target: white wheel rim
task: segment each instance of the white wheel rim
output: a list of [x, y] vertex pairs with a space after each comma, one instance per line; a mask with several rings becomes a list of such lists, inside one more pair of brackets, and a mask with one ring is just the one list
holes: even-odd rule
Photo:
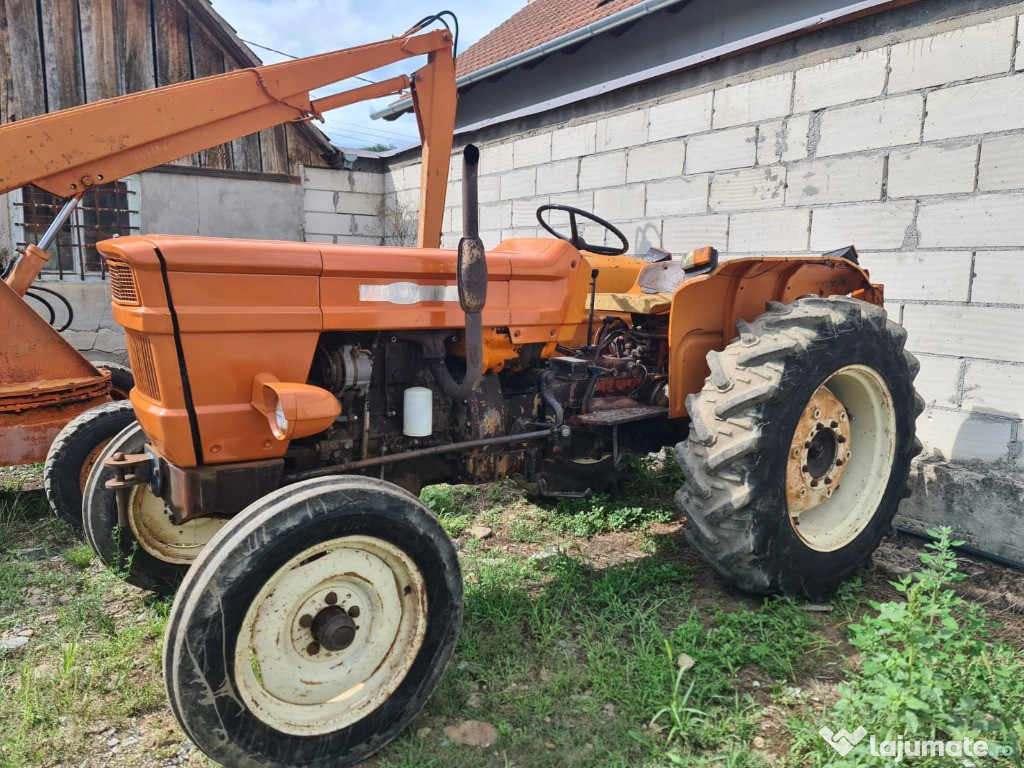
[[[369, 536], [350, 536], [326, 541], [305, 550], [269, 576], [247, 611], [237, 639], [234, 657], [236, 686], [251, 712], [264, 723], [283, 733], [310, 736], [338, 731], [363, 719], [386, 701], [406, 677], [422, 645], [427, 626], [427, 598], [423, 575], [406, 553], [388, 542]], [[318, 644], [308, 621], [333, 605], [354, 616], [354, 639], [344, 649], [330, 650]]]
[[129, 525], [140, 547], [158, 560], [174, 564], [190, 565], [214, 535], [230, 521], [224, 518], [202, 517], [177, 525], [172, 524], [165, 511], [162, 499], [153, 495], [147, 484], [132, 488], [129, 500]]
[[[842, 434], [849, 435], [848, 441], [838, 446], [836, 455], [843, 463], [839, 472], [834, 469], [829, 473], [838, 480], [827, 497], [814, 502], [810, 509], [798, 495], [802, 489], [795, 479], [805, 458], [795, 455], [795, 447], [787, 458], [787, 510], [792, 528], [807, 547], [822, 552], [833, 552], [849, 544], [869, 525], [882, 500], [890, 479], [896, 444], [896, 421], [892, 396], [883, 379], [871, 368], [860, 364], [841, 369], [828, 378], [814, 395], [824, 389], [839, 402], [849, 418], [848, 430], [844, 424]], [[798, 445], [809, 414], [805, 411], [795, 431], [792, 445]], [[804, 499], [810, 489], [803, 488]]]

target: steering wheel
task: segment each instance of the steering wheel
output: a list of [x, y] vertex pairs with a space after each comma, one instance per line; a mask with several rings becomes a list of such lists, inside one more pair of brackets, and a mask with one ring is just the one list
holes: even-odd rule
[[[572, 206], [552, 204], [541, 205], [537, 210], [537, 219], [541, 226], [550, 234], [573, 245], [577, 250], [590, 252], [594, 254], [611, 256], [625, 254], [629, 248], [629, 242], [622, 232], [610, 223], [594, 214]], [[620, 247], [589, 244], [580, 236], [576, 219], [577, 214], [602, 226], [618, 238], [621, 243]], [[543, 218], [542, 214], [550, 210], [564, 211], [569, 214], [571, 235], [569, 236], [557, 231]]]

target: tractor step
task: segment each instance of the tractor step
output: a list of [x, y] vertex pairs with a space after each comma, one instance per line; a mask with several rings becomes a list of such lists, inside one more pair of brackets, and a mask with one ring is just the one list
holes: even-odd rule
[[614, 426], [656, 418], [665, 418], [668, 413], [668, 408], [660, 406], [638, 404], [634, 406], [630, 406], [592, 412], [571, 417], [570, 422], [581, 426], [596, 427]]

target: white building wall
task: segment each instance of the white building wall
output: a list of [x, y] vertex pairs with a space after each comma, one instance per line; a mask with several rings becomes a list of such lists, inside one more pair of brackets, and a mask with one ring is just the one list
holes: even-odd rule
[[[909, 333], [908, 347], [922, 362], [916, 385], [928, 405], [916, 425], [926, 451], [914, 464], [911, 498], [902, 504], [897, 523], [919, 531], [947, 524], [981, 550], [1024, 562], [1024, 457], [1024, 33], [1019, 2], [971, 15], [893, 26], [899, 30], [804, 55], [766, 53], [760, 60], [780, 62], [718, 81], [699, 73], [690, 81], [707, 83], [646, 102], [623, 90], [604, 112], [580, 105], [569, 120], [537, 129], [538, 118], [463, 137], [481, 147], [480, 190], [482, 238], [488, 248], [509, 237], [542, 236], [532, 212], [546, 202], [576, 205], [608, 219], [625, 232], [637, 254], [654, 245], [678, 253], [709, 244], [725, 257], [767, 254], [813, 255], [855, 243], [873, 279], [886, 284], [886, 309]], [[392, 196], [416, 203], [419, 165], [407, 159], [391, 168], [384, 184]], [[459, 158], [454, 157], [443, 244], [454, 248], [460, 235]]]
[[[814, 254], [855, 243], [874, 279], [886, 284], [887, 310], [910, 331], [909, 347], [923, 362], [918, 386], [929, 406], [917, 425], [924, 443], [943, 459], [1000, 461], [1021, 472], [1024, 405], [1024, 101], [1024, 57], [1014, 55], [1024, 37], [1013, 14], [930, 34], [810, 64], [796, 58], [782, 72], [778, 66], [665, 99], [481, 144], [481, 228], [486, 247], [512, 237], [541, 235], [532, 211], [544, 202], [574, 204], [609, 219], [627, 234], [636, 253], [654, 245], [679, 253], [704, 245], [716, 246], [724, 257], [765, 254]], [[414, 201], [420, 167], [415, 163], [391, 169], [386, 185]], [[445, 245], [455, 247], [461, 224], [458, 186], [448, 189]]]

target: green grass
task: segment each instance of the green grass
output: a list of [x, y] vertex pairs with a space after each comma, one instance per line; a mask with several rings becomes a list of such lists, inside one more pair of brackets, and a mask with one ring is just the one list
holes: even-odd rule
[[[756, 708], [748, 696], [734, 690], [734, 677], [741, 668], [757, 668], [764, 679], [792, 679], [796, 666], [819, 645], [812, 632], [812, 619], [787, 601], [770, 601], [755, 609], [714, 609], [707, 624], [704, 607], [691, 602], [692, 569], [677, 560], [658, 556], [598, 571], [581, 560], [562, 556], [541, 570], [517, 559], [480, 557], [468, 562], [465, 624], [452, 670], [416, 725], [389, 749], [384, 765], [501, 765], [527, 754], [530, 766], [659, 765], [670, 759], [694, 760], [708, 752], [739, 755], [747, 753]], [[657, 711], [672, 697], [678, 652], [687, 652], [697, 661], [689, 675], [694, 684], [689, 703], [708, 715], [693, 727], [669, 740]], [[432, 723], [471, 716], [497, 725], [500, 736], [495, 753], [488, 758], [444, 742], [435, 726], [424, 739], [416, 732]]]
[[[383, 768], [556, 768], [696, 766], [759, 768], [780, 757], [787, 766], [839, 765], [816, 733], [821, 724], [853, 728], [860, 722], [880, 732], [960, 733], [983, 726], [1001, 739], [1024, 738], [1018, 715], [1024, 708], [1024, 663], [1019, 648], [993, 639], [991, 623], [980, 608], [959, 599], [947, 586], [956, 576], [947, 550], [936, 550], [920, 576], [899, 583], [886, 603], [866, 600], [885, 586], [853, 580], [832, 596], [830, 612], [810, 612], [788, 599], [756, 600], [719, 588], [714, 576], [687, 551], [669, 520], [679, 478], [673, 462], [640, 461], [615, 491], [592, 499], [537, 502], [507, 483], [476, 487], [434, 486], [421, 494], [452, 536], [461, 537], [466, 616], [454, 659], [435, 695], [409, 728], [376, 757]], [[35, 632], [25, 647], [0, 653], [0, 768], [52, 765], [74, 755], [74, 764], [162, 765], [173, 762], [183, 739], [165, 700], [159, 654], [169, 605], [125, 585], [52, 517], [38, 489], [38, 468], [0, 474], [0, 639], [27, 628]], [[498, 741], [488, 749], [455, 745], [446, 738], [444, 728], [465, 720], [482, 720], [497, 727]], [[110, 753], [95, 732], [98, 722], [144, 738], [131, 760]], [[476, 523], [493, 528], [496, 535], [482, 542], [466, 533]], [[608, 557], [608, 543], [631, 550], [630, 557]], [[531, 558], [555, 544], [566, 554]], [[841, 680], [841, 687], [818, 685], [822, 678]], [[912, 697], [929, 704], [925, 714]]]
[[[893, 584], [900, 599], [870, 603], [870, 611], [848, 627], [851, 644], [860, 651], [859, 664], [840, 688], [840, 698], [823, 718], [795, 718], [793, 754], [799, 765], [850, 767], [889, 764], [889, 758], [872, 756], [861, 746], [841, 760], [816, 735], [821, 725], [853, 731], [861, 725], [879, 741], [896, 741], [899, 737], [946, 741], [968, 738], [1012, 747], [1013, 757], [1002, 757], [991, 764], [1021, 766], [1021, 748], [1024, 740], [1024, 655], [1019, 647], [992, 638], [995, 626], [983, 608], [960, 597], [950, 586], [961, 580], [952, 549], [964, 542], [952, 542], [949, 529], [929, 532], [938, 539], [920, 557], [923, 568]], [[923, 768], [937, 768], [950, 764], [949, 756], [924, 756], [913, 762]]]

